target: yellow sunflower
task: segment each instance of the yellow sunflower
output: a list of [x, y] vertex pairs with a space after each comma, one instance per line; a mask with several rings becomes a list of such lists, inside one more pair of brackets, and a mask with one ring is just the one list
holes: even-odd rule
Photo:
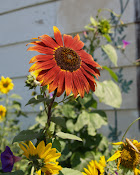
[[9, 77], [5, 78], [2, 76], [1, 75], [0, 88], [0, 92], [6, 94], [11, 90], [13, 89], [14, 85], [12, 82], [12, 81]]
[[53, 92], [56, 88], [57, 90], [57, 97], [59, 97], [65, 90], [67, 96], [72, 92], [75, 98], [79, 93], [82, 98], [84, 97], [85, 90], [88, 94], [90, 89], [95, 92], [96, 81], [95, 83], [95, 77], [99, 78], [97, 77], [101, 74], [97, 68], [102, 68], [99, 64], [95, 62], [91, 55], [87, 53], [82, 49], [84, 45], [84, 44], [80, 39], [79, 35], [78, 34], [73, 38], [69, 35], [64, 34], [62, 40], [62, 36], [59, 30], [56, 26], [53, 27], [54, 31], [54, 38], [51, 38], [51, 37], [47, 35], [43, 35], [38, 38], [39, 41], [35, 41], [30, 43], [36, 46], [29, 47], [28, 50], [31, 51], [37, 51], [42, 54], [33, 57], [30, 61], [29, 63], [34, 63], [30, 68], [29, 70], [30, 72], [39, 70], [40, 72], [37, 76], [37, 81], [41, 82], [41, 86], [49, 85], [49, 93]]
[[6, 108], [2, 105], [0, 105], [0, 120], [3, 120], [4, 116], [5, 118], [6, 112]]
[[139, 175], [140, 174], [140, 170], [136, 168], [139, 166], [140, 162], [140, 142], [139, 142], [136, 140], [134, 140], [132, 141], [126, 138], [125, 142], [121, 142], [113, 143], [115, 145], [121, 145], [121, 146], [115, 153], [115, 154], [108, 159], [107, 162], [117, 160], [117, 168], [119, 169], [120, 164], [121, 166], [130, 170], [134, 171], [134, 173], [135, 175]]
[[[29, 145], [25, 144], [27, 143], [22, 142], [19, 144], [20, 148], [24, 151], [23, 155], [25, 155], [33, 164], [33, 165], [37, 171], [40, 170], [46, 174], [44, 175], [49, 175], [58, 174], [59, 172], [62, 168], [60, 165], [57, 164], [60, 163], [56, 161], [61, 155], [61, 153], [56, 153], [56, 149], [54, 148], [52, 148], [52, 143], [48, 143], [45, 147], [45, 145], [44, 141], [42, 141], [35, 147], [31, 141], [29, 141]], [[37, 172], [39, 173], [41, 171]]]
[[84, 168], [84, 171], [86, 171], [81, 173], [84, 175], [100, 175], [98, 174], [103, 175], [104, 175], [104, 171], [105, 173], [104, 168], [106, 167], [106, 163], [105, 158], [106, 157], [102, 156], [99, 161], [98, 163], [96, 160], [91, 160], [91, 162], [89, 162], [88, 167], [88, 169]]

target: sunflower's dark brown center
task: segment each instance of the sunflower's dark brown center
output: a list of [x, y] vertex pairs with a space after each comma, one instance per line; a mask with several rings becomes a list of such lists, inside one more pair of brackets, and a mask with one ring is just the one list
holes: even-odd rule
[[127, 168], [132, 169], [136, 167], [140, 162], [140, 160], [139, 153], [138, 153], [127, 145], [123, 148], [121, 155], [121, 165], [122, 165]]
[[9, 84], [7, 82], [3, 84], [3, 87], [7, 88]]
[[0, 116], [4, 115], [3, 114], [3, 111], [1, 109], [0, 111]]
[[81, 62], [81, 60], [78, 54], [73, 50], [69, 48], [65, 47], [62, 47], [58, 48], [55, 52], [55, 59], [57, 63], [57, 64], [61, 69], [66, 70], [70, 70], [68, 71], [72, 72], [80, 68]]

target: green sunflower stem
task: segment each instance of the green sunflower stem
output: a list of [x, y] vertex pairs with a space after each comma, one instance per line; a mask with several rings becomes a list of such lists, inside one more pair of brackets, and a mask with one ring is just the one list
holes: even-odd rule
[[56, 96], [57, 90], [55, 90], [53, 96], [52, 100], [48, 107], [48, 114], [47, 112], [48, 118], [47, 122], [48, 128], [50, 126], [51, 118], [51, 109], [52, 107]]
[[32, 166], [31, 173], [31, 175], [34, 175], [34, 170], [35, 170], [34, 166]]
[[130, 128], [136, 121], [140, 120], [140, 117], [138, 118], [131, 123], [124, 134], [121, 140], [122, 142], [124, 138]]

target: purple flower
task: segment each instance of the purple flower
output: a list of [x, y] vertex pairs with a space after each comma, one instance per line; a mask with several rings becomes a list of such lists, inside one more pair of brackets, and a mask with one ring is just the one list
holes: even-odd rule
[[127, 45], [131, 44], [130, 43], [130, 42], [123, 40], [122, 39], [123, 45], [123, 49], [125, 49]]
[[53, 98], [53, 94], [51, 93], [49, 93], [50, 98]]
[[13, 168], [14, 163], [21, 160], [21, 157], [14, 156], [12, 152], [8, 146], [6, 146], [5, 151], [1, 153], [1, 157], [2, 167], [3, 172], [11, 172]]

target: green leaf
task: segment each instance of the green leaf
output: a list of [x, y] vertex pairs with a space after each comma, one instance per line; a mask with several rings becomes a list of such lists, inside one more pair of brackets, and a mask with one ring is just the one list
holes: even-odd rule
[[73, 133], [74, 131], [75, 126], [73, 122], [73, 119], [68, 119], [70, 120], [67, 120], [66, 124], [68, 132]]
[[106, 125], [107, 123], [107, 118], [106, 114], [102, 111], [100, 111], [88, 112], [83, 110], [81, 114], [79, 116], [77, 121], [75, 125], [75, 131], [80, 131], [78, 130], [82, 129], [86, 124], [88, 128], [88, 134], [92, 136], [95, 136], [96, 134], [96, 129], [99, 129], [102, 125]]
[[120, 89], [117, 84], [116, 84], [111, 80], [107, 80], [102, 82], [97, 82], [97, 87], [95, 92], [94, 93], [99, 99], [99, 101], [111, 106], [116, 108], [120, 108], [120, 107], [122, 103], [122, 98], [121, 94]]
[[57, 134], [56, 132], [56, 136], [57, 136], [63, 139], [70, 139], [75, 140], [82, 141], [82, 139], [72, 134], [62, 132], [58, 132]]
[[101, 46], [103, 50], [108, 56], [114, 65], [117, 66], [117, 58], [118, 60], [117, 54], [115, 49], [112, 45], [108, 44], [106, 45]]
[[96, 111], [92, 112], [90, 112], [89, 115], [88, 131], [88, 134], [92, 136], [95, 136], [96, 134], [96, 130], [100, 128], [101, 128], [102, 125], [107, 125], [107, 117], [105, 113], [101, 113]]
[[12, 95], [8, 97], [10, 98], [19, 99], [23, 99], [22, 98], [20, 95], [16, 94], [12, 94]]
[[63, 127], [66, 128], [66, 123], [64, 118], [62, 117], [57, 117], [53, 116], [52, 118], [51, 116], [51, 121], [58, 125]]
[[93, 26], [97, 26], [97, 22], [91, 15], [90, 20], [90, 21]]
[[76, 118], [76, 115], [74, 110], [74, 106], [68, 104], [64, 104], [61, 108], [61, 110], [64, 116], [68, 118]]
[[97, 102], [93, 97], [93, 92], [92, 94], [90, 93], [88, 94], [86, 94], [83, 99], [81, 98], [78, 99], [78, 100], [81, 104], [82, 105], [86, 108], [86, 109], [90, 107], [97, 108]]
[[88, 165], [90, 161], [93, 160], [94, 160], [94, 155], [92, 151], [88, 152], [87, 151], [84, 155], [81, 151], [81, 153], [77, 152], [73, 153], [73, 155], [71, 157], [71, 163], [73, 168], [79, 170], [79, 171], [83, 171], [83, 168], [87, 167], [87, 163]]
[[14, 137], [13, 142], [13, 143], [16, 142], [27, 141], [35, 139], [41, 136], [41, 133], [38, 133], [31, 130], [24, 130], [22, 131], [18, 134], [18, 135]]
[[102, 66], [103, 69], [107, 70], [113, 79], [117, 82], [118, 82], [118, 77], [114, 71], [106, 66]]
[[85, 29], [92, 31], [95, 31], [95, 29], [87, 25], [86, 24]]
[[88, 125], [89, 121], [88, 111], [87, 113], [84, 109], [81, 114], [79, 116], [75, 125], [75, 131], [79, 131], [81, 129], [86, 125]]
[[82, 175], [82, 173], [80, 171], [71, 169], [72, 168], [64, 168], [60, 171], [59, 175]]
[[20, 170], [17, 171], [5, 173], [3, 174], [8, 175], [24, 175], [24, 172]]
[[55, 138], [52, 144], [52, 147], [57, 149], [58, 152], [61, 152], [61, 145], [59, 140]]
[[25, 106], [29, 105], [30, 104], [37, 104], [41, 102], [46, 102], [48, 105], [52, 100], [53, 99], [44, 98], [43, 95], [36, 95], [35, 97], [31, 98]]
[[107, 34], [102, 35], [105, 37], [108, 42], [111, 42], [111, 37]]

